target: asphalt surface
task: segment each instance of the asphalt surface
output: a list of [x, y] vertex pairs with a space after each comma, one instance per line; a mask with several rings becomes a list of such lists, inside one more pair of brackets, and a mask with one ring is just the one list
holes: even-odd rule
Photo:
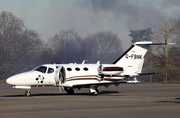
[[75, 89], [75, 95], [68, 95], [65, 93], [60, 93], [58, 87], [41, 87], [37, 88], [35, 87], [31, 89], [32, 97], [24, 97], [25, 90], [18, 89], [14, 89], [10, 86], [6, 85], [0, 85], [0, 118], [46, 118], [60, 118], [58, 117], [67, 118], [80, 118], [78, 117], [89, 118], [95, 117], [102, 118], [155, 118], [180, 118], [180, 84], [145, 84], [141, 83], [139, 84], [122, 84], [118, 86], [120, 87], [111, 86], [107, 89], [104, 87], [100, 87], [98, 88], [100, 92], [98, 96], [94, 96], [90, 94], [88, 89], [83, 89], [79, 90]]

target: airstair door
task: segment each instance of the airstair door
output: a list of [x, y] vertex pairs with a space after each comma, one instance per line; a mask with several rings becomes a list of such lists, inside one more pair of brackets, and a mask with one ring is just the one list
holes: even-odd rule
[[64, 91], [64, 86], [63, 85], [66, 79], [66, 75], [65, 68], [62, 66], [60, 66], [56, 69], [54, 77], [56, 84], [56, 86], [59, 86], [59, 89], [62, 91]]

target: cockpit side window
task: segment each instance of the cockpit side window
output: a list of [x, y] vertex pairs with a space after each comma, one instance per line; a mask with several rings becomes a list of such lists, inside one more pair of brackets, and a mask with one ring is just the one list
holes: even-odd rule
[[47, 73], [53, 73], [54, 71], [54, 69], [53, 68], [49, 68]]
[[45, 73], [47, 69], [47, 67], [43, 66], [41, 66], [35, 69], [35, 70], [40, 72]]

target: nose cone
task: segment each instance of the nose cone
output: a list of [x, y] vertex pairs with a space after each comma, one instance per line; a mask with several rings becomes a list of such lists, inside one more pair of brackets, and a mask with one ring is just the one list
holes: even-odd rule
[[13, 76], [12, 76], [7, 79], [6, 78], [6, 83], [10, 84], [11, 85], [16, 85], [19, 78], [18, 76], [20, 75], [15, 75]]
[[29, 78], [29, 77], [31, 74], [31, 72], [23, 72], [25, 73], [21, 73], [10, 77], [6, 80], [6, 84], [7, 83], [11, 85], [23, 85], [24, 84], [24, 80]]
[[9, 84], [13, 83], [11, 81], [13, 80], [11, 78], [7, 78], [9, 79], [6, 79], [6, 83]]

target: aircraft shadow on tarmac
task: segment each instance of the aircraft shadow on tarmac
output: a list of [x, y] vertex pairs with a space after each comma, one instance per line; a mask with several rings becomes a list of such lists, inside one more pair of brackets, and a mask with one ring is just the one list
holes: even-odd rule
[[156, 102], [163, 103], [175, 103], [180, 104], [180, 98], [173, 98], [176, 100], [168, 101], [158, 101]]
[[156, 102], [163, 103], [175, 103], [180, 104], [180, 101], [158, 101]]
[[[34, 97], [39, 96], [63, 96], [61, 95], [65, 96], [63, 95], [72, 96], [77, 95], [82, 96], [80, 95], [85, 96], [94, 96], [92, 94], [87, 92], [88, 93], [74, 93], [74, 95], [69, 95], [66, 93], [44, 93], [40, 94], [42, 93], [38, 94], [32, 94], [32, 98], [34, 95]], [[102, 91], [98, 93], [100, 94], [98, 95], [103, 95], [118, 96], [123, 96], [121, 95], [120, 95], [118, 91]], [[20, 95], [4, 95], [0, 97], [23, 97], [26, 95], [22, 94]]]

